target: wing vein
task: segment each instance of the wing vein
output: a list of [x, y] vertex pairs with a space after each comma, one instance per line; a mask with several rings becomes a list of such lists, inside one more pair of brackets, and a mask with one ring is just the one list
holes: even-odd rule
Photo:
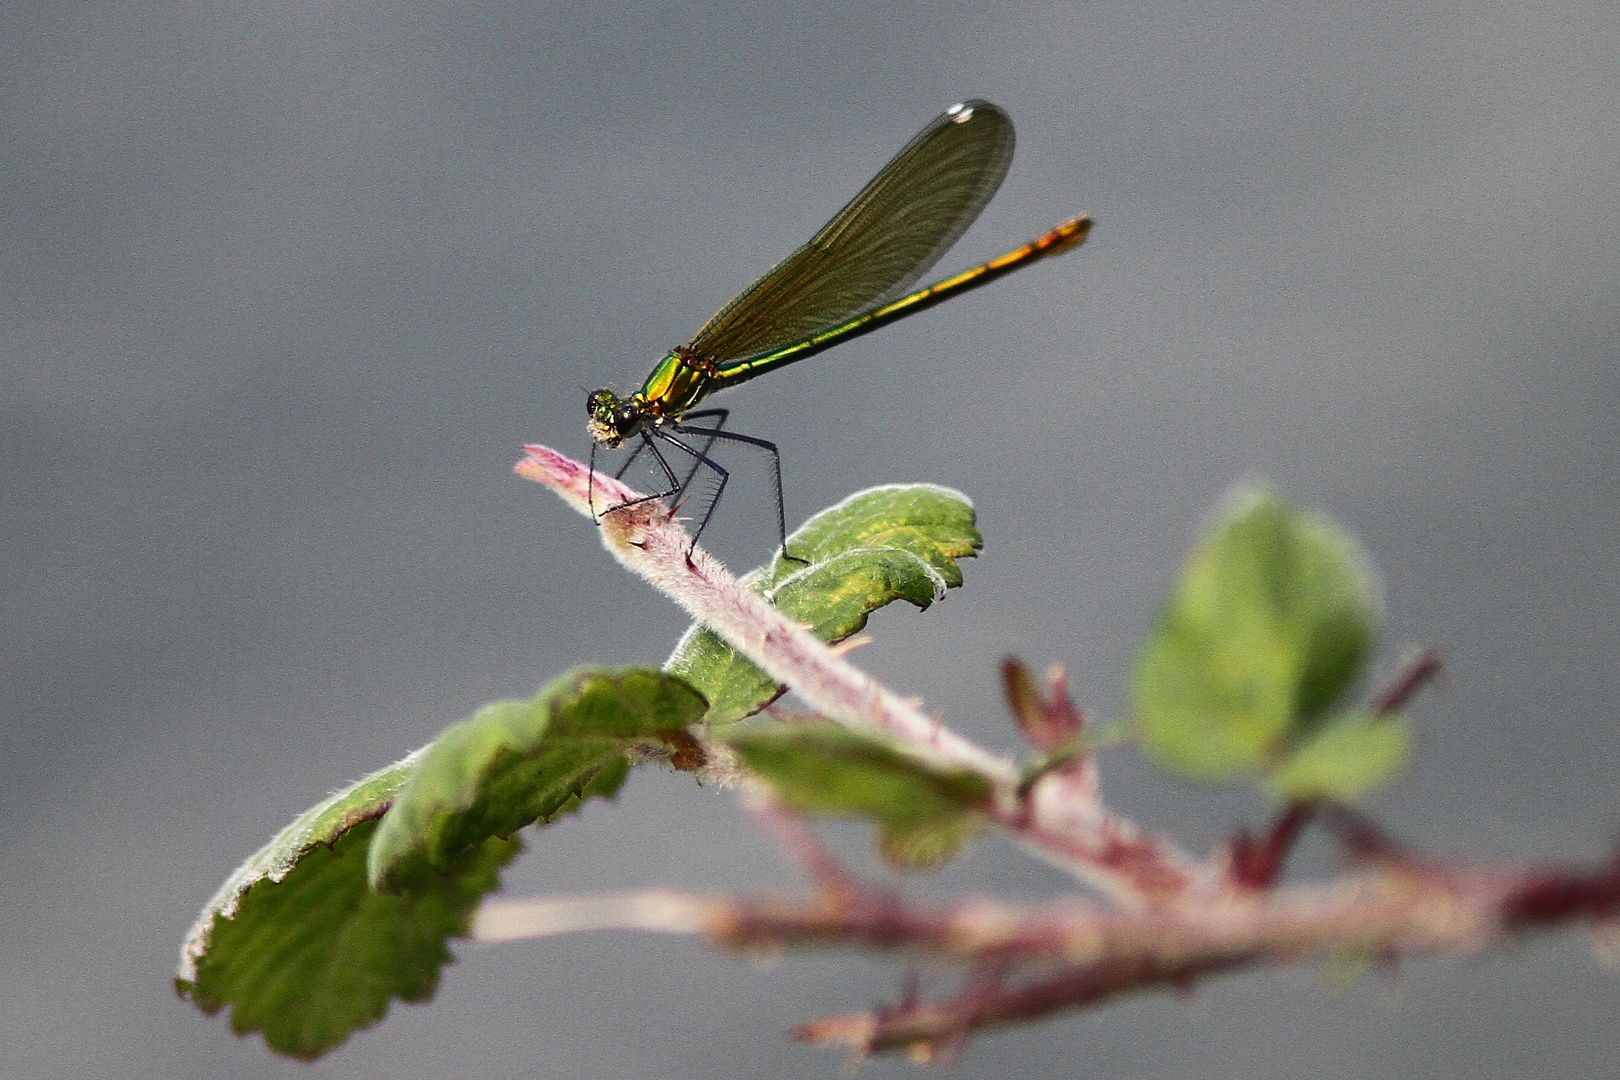
[[926, 273], [970, 226], [999, 187], [1010, 165], [1015, 141], [1012, 122], [1003, 109], [975, 99], [954, 107], [931, 122], [813, 237], [734, 298], [693, 337], [690, 347], [719, 363], [765, 353], [796, 342], [904, 294]]

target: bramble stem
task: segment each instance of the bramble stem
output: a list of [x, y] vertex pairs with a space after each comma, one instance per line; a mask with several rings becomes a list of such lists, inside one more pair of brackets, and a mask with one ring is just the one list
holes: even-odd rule
[[[765, 600], [747, 589], [702, 547], [693, 549], [688, 534], [663, 505], [651, 499], [600, 516], [601, 539], [610, 553], [825, 717], [855, 729], [880, 733], [900, 743], [924, 761], [969, 770], [984, 778], [998, 794], [992, 816], [1027, 849], [1064, 868], [1125, 906], [1136, 907], [1177, 902], [1211, 879], [1194, 860], [1168, 843], [1105, 811], [1094, 797], [1082, 803], [1074, 780], [1055, 775], [1045, 778], [1025, 797], [1019, 790], [1015, 763], [976, 746], [866, 674]], [[550, 487], [581, 513], [588, 514], [587, 484], [594, 499], [626, 504], [641, 497], [635, 490], [604, 474], [591, 475], [585, 466], [543, 446], [530, 446], [515, 472]]]
[[[842, 724], [890, 735], [936, 763], [966, 768], [999, 783], [1010, 783], [1014, 775], [1013, 763], [977, 747], [920, 712], [916, 707], [836, 656], [830, 648], [761, 597], [745, 589], [729, 571], [701, 547], [692, 550], [690, 536], [662, 503], [651, 500], [601, 515], [601, 539], [610, 553], [763, 669], [772, 678], [787, 685], [817, 711]], [[530, 446], [515, 472], [550, 487], [581, 512], [586, 512], [586, 467], [544, 447]], [[619, 504], [641, 498], [640, 493], [599, 472], [592, 483], [595, 497]]]
[[982, 1029], [1019, 1023], [1138, 990], [1188, 988], [1199, 978], [1243, 967], [1305, 963], [1347, 954], [1375, 958], [1473, 954], [1527, 931], [1567, 921], [1601, 922], [1620, 914], [1619, 857], [1599, 868], [1497, 867], [1447, 872], [1393, 869], [1344, 875], [1328, 886], [1298, 887], [1171, 911], [1118, 913], [1075, 902], [1017, 906], [977, 897], [940, 905], [915, 901], [847, 879], [807, 900], [746, 898], [650, 890], [642, 893], [491, 902], [480, 913], [473, 933], [482, 941], [504, 941], [610, 928], [701, 936], [714, 945], [747, 952], [816, 946], [844, 946], [948, 959], [1014, 976], [1020, 965], [1040, 965], [1027, 977], [975, 981], [956, 996], [934, 1001], [911, 996], [892, 1006], [811, 1021], [795, 1030], [800, 1040], [848, 1047], [859, 1055], [901, 1048], [926, 1059]]
[[[1285, 805], [1257, 843], [1248, 832], [1240, 832], [1230, 844], [1231, 877], [1241, 888], [1268, 889], [1278, 881], [1287, 858], [1302, 832], [1324, 807], [1319, 800], [1299, 800]], [[1379, 715], [1394, 714], [1404, 707], [1414, 695], [1440, 675], [1443, 664], [1439, 654], [1428, 648], [1420, 648], [1404, 658], [1395, 672], [1373, 696], [1370, 708]]]
[[1382, 715], [1392, 714], [1401, 710], [1416, 693], [1433, 681], [1442, 673], [1443, 661], [1439, 654], [1427, 647], [1418, 649], [1403, 659], [1395, 673], [1374, 696], [1372, 708], [1375, 713]]
[[[1285, 807], [1258, 841], [1242, 835], [1220, 854], [1201, 862], [1104, 807], [1094, 756], [1080, 749], [1082, 715], [1069, 702], [1061, 671], [1050, 673], [1044, 688], [1015, 660], [1002, 670], [1009, 703], [1021, 731], [1047, 758], [1021, 778], [1013, 762], [970, 743], [871, 678], [739, 582], [691, 539], [660, 502], [646, 501], [601, 515], [601, 538], [609, 551], [827, 719], [886, 737], [921, 760], [975, 772], [995, 790], [993, 821], [1028, 850], [1066, 868], [1114, 902], [1112, 909], [1077, 900], [1023, 907], [975, 897], [941, 905], [918, 902], [861, 881], [836, 862], [801, 819], [761, 796], [745, 793], [762, 827], [811, 874], [815, 887], [809, 899], [751, 898], [657, 890], [617, 895], [490, 902], [478, 913], [473, 935], [488, 942], [611, 928], [701, 936], [717, 946], [749, 951], [824, 945], [899, 951], [962, 963], [968, 972], [956, 994], [926, 1001], [912, 991], [892, 1006], [816, 1020], [797, 1028], [796, 1038], [849, 1047], [857, 1055], [903, 1049], [920, 1061], [948, 1059], [976, 1032], [1150, 988], [1187, 989], [1204, 976], [1248, 966], [1294, 964], [1336, 956], [1467, 955], [1528, 930], [1559, 922], [1605, 923], [1620, 917], [1620, 855], [1603, 867], [1460, 867], [1417, 856], [1354, 809], [1303, 801]], [[537, 445], [517, 468], [587, 514], [587, 484], [610, 505], [638, 499], [636, 491]], [[1354, 865], [1325, 885], [1278, 887], [1282, 864], [1304, 826], [1318, 819], [1337, 836]], [[1439, 657], [1425, 650], [1409, 658], [1371, 701], [1377, 713], [1397, 712], [1440, 671]]]

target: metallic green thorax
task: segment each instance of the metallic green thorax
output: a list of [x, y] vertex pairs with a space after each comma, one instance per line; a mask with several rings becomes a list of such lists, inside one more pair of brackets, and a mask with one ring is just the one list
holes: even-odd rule
[[689, 346], [679, 346], [671, 351], [653, 370], [639, 391], [624, 400], [605, 389], [595, 391], [588, 398], [588, 429], [593, 439], [614, 449], [648, 425], [658, 427], [667, 421], [678, 420], [685, 411], [726, 383], [717, 384], [716, 365], [698, 356]]

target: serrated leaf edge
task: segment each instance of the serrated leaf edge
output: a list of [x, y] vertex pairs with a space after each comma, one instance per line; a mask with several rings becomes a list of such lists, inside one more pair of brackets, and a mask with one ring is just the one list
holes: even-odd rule
[[956, 499], [970, 509], [975, 509], [972, 500], [961, 491], [947, 486], [929, 482], [916, 482], [914, 483], [893, 483], [877, 485], [851, 493], [839, 501], [819, 511], [806, 521], [806, 525], [820, 517], [834, 513], [855, 501], [878, 493], [890, 491], [930, 491]]
[[[364, 822], [379, 818], [385, 813], [419, 761], [431, 747], [431, 743], [366, 778], [340, 789], [296, 818], [244, 862], [224, 882], [202, 910], [185, 938], [176, 977], [177, 986], [188, 987], [196, 983], [198, 964], [207, 953], [216, 917], [233, 918], [247, 890], [262, 880], [281, 882], [307, 853], [319, 844], [328, 843]], [[321, 825], [322, 816], [354, 791], [356, 787], [379, 774], [398, 770], [401, 774], [387, 797], [365, 807], [362, 812]]]
[[[512, 704], [526, 710], [543, 701], [544, 720], [529, 736], [526, 749], [520, 749], [511, 741], [492, 748], [457, 799], [440, 802], [427, 820], [418, 822], [414, 843], [393, 853], [393, 858], [385, 864], [381, 858], [381, 838], [400, 820], [396, 817], [384, 822], [367, 855], [367, 881], [372, 890], [393, 891], [392, 879], [411, 852], [422, 853], [428, 846], [423, 829], [431, 833], [433, 817], [445, 821], [474, 807], [495, 772], [502, 752], [531, 755], [558, 738], [553, 727], [563, 713], [578, 706], [599, 682], [608, 682], [621, 691], [626, 681], [641, 674], [647, 676], [665, 686], [674, 682], [703, 702], [703, 695], [675, 673], [641, 666], [603, 668], [586, 665], [572, 669], [548, 683], [534, 697], [491, 704]], [[601, 792], [589, 793], [591, 787], [612, 764], [611, 760], [595, 769], [574, 786], [551, 814], [538, 816], [517, 827], [546, 825], [580, 810], [589, 797], [613, 798]], [[467, 725], [492, 706], [486, 706], [470, 717], [449, 726], [430, 744], [419, 752], [424, 754], [441, 745], [447, 732]], [[639, 738], [622, 742], [625, 753]], [[403, 783], [395, 796], [406, 790]]]

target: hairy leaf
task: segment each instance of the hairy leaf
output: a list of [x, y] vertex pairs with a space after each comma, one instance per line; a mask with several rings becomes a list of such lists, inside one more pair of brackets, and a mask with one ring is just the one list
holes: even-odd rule
[[506, 837], [532, 822], [546, 823], [575, 810], [589, 796], [612, 797], [628, 772], [627, 749], [638, 743], [655, 742], [682, 732], [701, 717], [706, 707], [704, 699], [678, 678], [653, 670], [631, 669], [616, 672], [579, 670], [556, 680], [529, 701], [498, 701], [443, 732], [427, 750], [381, 824], [370, 850], [370, 879], [375, 888], [413, 888], [425, 867], [442, 872], [491, 837]]
[[240, 1035], [262, 1030], [267, 1046], [280, 1053], [308, 1059], [334, 1048], [356, 1030], [380, 1020], [393, 1000], [422, 1001], [434, 994], [442, 966], [451, 960], [447, 939], [465, 934], [480, 896], [498, 886], [498, 871], [518, 850], [517, 844], [495, 840], [466, 853], [454, 866], [421, 882], [408, 896], [379, 896], [366, 887], [366, 850], [381, 816], [424, 756], [420, 751], [336, 794], [298, 818], [233, 874], [204, 910], [184, 946], [175, 988], [209, 1013], [230, 1005], [231, 1028]]
[[878, 825], [880, 850], [891, 865], [927, 868], [949, 859], [984, 826], [992, 794], [991, 785], [973, 772], [923, 763], [898, 746], [876, 736], [858, 733], [827, 722], [760, 728], [734, 734], [727, 739], [748, 768], [763, 779], [786, 805], [805, 813], [824, 815], [858, 815], [872, 818]]
[[1376, 633], [1377, 601], [1371, 574], [1353, 541], [1324, 516], [1301, 511], [1273, 491], [1240, 489], [1186, 563], [1174, 594], [1139, 657], [1133, 685], [1134, 708], [1149, 749], [1163, 764], [1191, 777], [1214, 779], [1262, 769], [1286, 755], [1315, 729], [1360, 672]]
[[[791, 553], [814, 564], [850, 550], [892, 548], [909, 551], [926, 561], [945, 579], [946, 587], [957, 587], [963, 582], [956, 559], [973, 556], [982, 546], [971, 501], [954, 489], [932, 484], [899, 484], [874, 487], [851, 495], [811, 517], [790, 536], [787, 546]], [[803, 571], [802, 564], [783, 559], [779, 553], [770, 565], [773, 582]]]
[[[789, 537], [787, 549], [809, 566], [778, 558], [746, 576], [743, 583], [758, 593], [772, 588], [776, 605], [788, 616], [810, 626], [819, 638], [832, 644], [860, 631], [871, 612], [899, 598], [924, 609], [963, 581], [957, 559], [974, 555], [982, 546], [971, 503], [957, 491], [933, 485], [891, 485], [860, 492], [814, 516]], [[709, 630], [694, 624], [686, 633], [663, 668], [689, 682], [709, 699], [708, 723], [721, 727], [753, 713], [781, 694], [783, 688]]]

